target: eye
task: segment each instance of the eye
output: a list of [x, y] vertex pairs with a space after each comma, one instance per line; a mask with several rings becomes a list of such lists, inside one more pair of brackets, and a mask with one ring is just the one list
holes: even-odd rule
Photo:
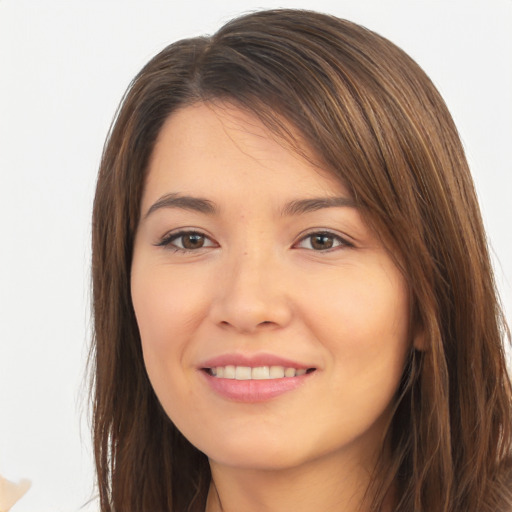
[[157, 245], [164, 247], [168, 247], [177, 251], [187, 252], [209, 247], [216, 247], [216, 244], [209, 238], [201, 232], [193, 231], [182, 231], [171, 233], [164, 237]]
[[315, 232], [307, 235], [299, 240], [295, 247], [318, 251], [326, 251], [340, 247], [353, 247], [353, 245], [338, 235], [328, 232]]

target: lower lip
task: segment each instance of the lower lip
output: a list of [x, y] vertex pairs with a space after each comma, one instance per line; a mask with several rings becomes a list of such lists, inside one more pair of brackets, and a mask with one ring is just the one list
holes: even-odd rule
[[275, 379], [257, 380], [242, 380], [219, 378], [211, 375], [204, 371], [201, 371], [210, 387], [215, 392], [223, 397], [233, 401], [251, 403], [268, 401], [269, 400], [296, 389], [304, 383], [314, 372], [295, 377], [287, 377]]

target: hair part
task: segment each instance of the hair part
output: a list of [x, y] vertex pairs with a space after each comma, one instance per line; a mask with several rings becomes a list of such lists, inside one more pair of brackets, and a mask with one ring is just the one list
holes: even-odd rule
[[[457, 130], [439, 93], [416, 63], [388, 40], [356, 24], [316, 12], [284, 9], [252, 13], [229, 22], [213, 36], [182, 40], [167, 47], [145, 66], [130, 85], [114, 121], [102, 157], [94, 205], [92, 252], [94, 335], [92, 350], [94, 447], [102, 512], [129, 510], [203, 511], [210, 481], [208, 459], [184, 438], [163, 411], [147, 377], [130, 292], [131, 260], [147, 166], [163, 123], [176, 110], [198, 102], [228, 102], [250, 111], [296, 151], [308, 158], [313, 157], [348, 187], [368, 222], [379, 234], [407, 278], [412, 299], [412, 329], [421, 333], [424, 347], [411, 348], [388, 433], [392, 460], [381, 460], [368, 495], [376, 512], [394, 487], [396, 499], [394, 511], [505, 512], [512, 504], [510, 481], [512, 441], [512, 392], [505, 362], [503, 341], [510, 338], [497, 296], [485, 235], [474, 188]], [[293, 133], [299, 133], [311, 151], [304, 152]]]

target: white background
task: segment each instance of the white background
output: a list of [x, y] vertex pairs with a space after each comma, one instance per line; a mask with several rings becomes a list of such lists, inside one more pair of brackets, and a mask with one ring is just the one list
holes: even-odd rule
[[97, 511], [95, 503], [84, 505], [94, 492], [84, 372], [89, 334], [89, 258], [90, 217], [95, 178], [104, 139], [118, 102], [130, 80], [149, 58], [175, 39], [212, 32], [235, 14], [263, 7], [305, 7], [328, 12], [363, 24], [392, 40], [413, 56], [432, 78], [445, 98], [459, 128], [471, 164], [495, 261], [497, 277], [510, 322], [512, 318], [512, 87], [512, 0], [446, 0], [417, 2], [408, 0], [199, 1], [100, 1], [0, 0], [0, 474], [13, 479], [27, 477], [33, 480], [33, 487], [12, 512]]

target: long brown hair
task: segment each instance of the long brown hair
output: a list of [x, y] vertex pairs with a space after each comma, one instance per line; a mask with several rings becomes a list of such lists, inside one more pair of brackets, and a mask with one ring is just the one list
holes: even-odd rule
[[376, 229], [408, 280], [413, 305], [411, 315], [413, 326], [424, 340], [425, 350], [411, 349], [387, 435], [392, 459], [380, 461], [370, 490], [373, 512], [380, 510], [385, 497], [394, 488], [395, 512], [502, 512], [511, 510], [512, 394], [505, 361], [504, 341], [510, 339], [497, 296], [484, 232], [472, 180], [457, 131], [442, 98], [419, 66], [399, 48], [380, 36], [356, 24], [319, 13], [292, 9], [255, 12], [231, 21], [212, 36], [174, 42], [151, 60], [133, 80], [118, 112], [106, 144], [98, 178], [93, 217], [93, 291], [94, 337], [92, 349], [94, 447], [102, 512], [203, 511], [210, 481], [208, 460], [180, 434], [160, 406], [146, 374], [130, 294], [130, 267], [146, 168], [156, 139], [166, 118], [177, 109], [201, 101], [229, 101], [252, 112], [298, 152], [301, 144], [291, 136], [290, 125], [308, 142], [317, 160], [348, 186], [369, 223]]

